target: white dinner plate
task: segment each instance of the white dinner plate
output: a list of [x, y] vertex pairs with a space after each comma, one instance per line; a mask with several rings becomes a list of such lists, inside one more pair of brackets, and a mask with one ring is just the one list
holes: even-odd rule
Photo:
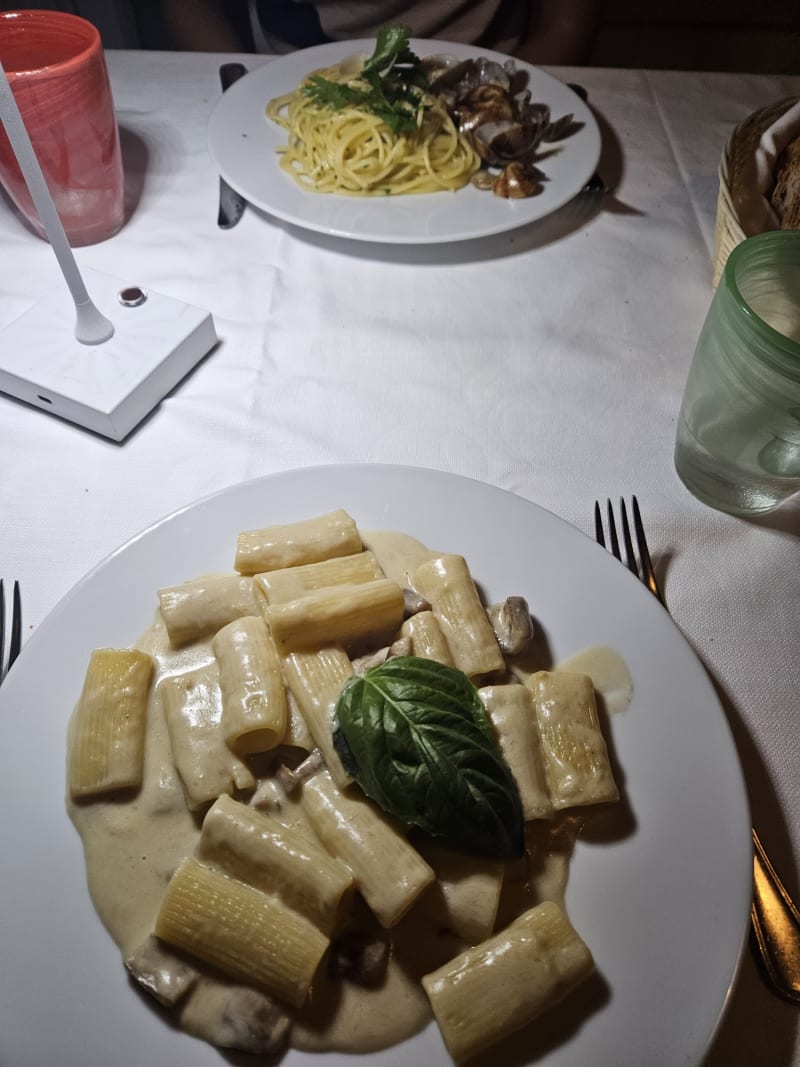
[[[635, 577], [581, 532], [521, 497], [468, 479], [416, 468], [365, 465], [311, 468], [281, 473], [236, 486], [184, 508], [135, 537], [82, 580], [33, 634], [0, 692], [0, 1060], [4, 1067], [142, 1067], [221, 1067], [226, 1061], [218, 1051], [172, 1028], [151, 1001], [130, 986], [117, 949], [96, 915], [87, 892], [81, 843], [65, 811], [65, 730], [93, 647], [130, 645], [150, 623], [157, 603], [156, 590], [208, 571], [231, 568], [238, 530], [303, 519], [344, 506], [364, 529], [398, 529], [439, 550], [463, 553], [490, 599], [526, 595], [556, 660], [595, 643], [611, 645], [625, 658], [634, 679], [634, 702], [610, 720], [610, 742], [623, 800], [575, 849], [567, 896], [569, 916], [596, 956], [597, 976], [527, 1032], [524, 1059], [493, 1055], [488, 1062], [543, 1067], [650, 1067], [698, 1064], [721, 1015], [739, 961], [747, 925], [752, 864], [747, 803], [731, 733], [705, 672], [667, 613]], [[385, 1052], [366, 1056], [288, 1054], [283, 1067], [443, 1067], [450, 1062], [434, 1024], [412, 1040]]]
[[[600, 133], [591, 111], [570, 88], [545, 72], [517, 60], [519, 68], [528, 70], [533, 99], [549, 105], [554, 119], [571, 112], [580, 128], [554, 148], [539, 164], [547, 176], [542, 194], [522, 200], [507, 200], [468, 185], [459, 191], [392, 197], [358, 197], [320, 194], [301, 189], [291, 176], [280, 169], [276, 148], [286, 144], [286, 132], [264, 115], [268, 100], [294, 89], [312, 71], [332, 65], [355, 52], [372, 53], [374, 40], [358, 40], [311, 47], [268, 62], [246, 75], [225, 92], [214, 109], [208, 125], [208, 145], [215, 164], [228, 183], [254, 205], [287, 222], [322, 233], [364, 241], [415, 244], [456, 241], [505, 232], [544, 217], [574, 198], [592, 175], [600, 155]], [[503, 63], [509, 58], [489, 50], [438, 41], [414, 40], [410, 43], [417, 54], [449, 53], [462, 58], [487, 56]]]

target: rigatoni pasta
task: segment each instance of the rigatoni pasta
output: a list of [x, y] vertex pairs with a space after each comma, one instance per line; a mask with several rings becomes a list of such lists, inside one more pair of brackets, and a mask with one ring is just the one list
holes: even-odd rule
[[506, 663], [464, 558], [454, 554], [444, 554], [424, 563], [414, 572], [413, 581], [415, 589], [430, 602], [432, 610], [443, 631], [455, 665], [474, 681], [492, 678], [504, 674]]
[[362, 548], [361, 536], [354, 521], [342, 508], [330, 513], [295, 523], [279, 525], [241, 532], [238, 537], [234, 566], [242, 574], [251, 575], [267, 571], [307, 564], [360, 552]]
[[222, 699], [222, 728], [226, 743], [239, 754], [262, 752], [273, 748], [282, 743], [287, 729], [288, 709], [281, 671], [280, 658], [271, 633], [261, 617], [248, 616], [229, 623], [216, 633], [212, 643], [219, 670]]
[[215, 575], [189, 581], [178, 585], [161, 589], [158, 593], [161, 613], [173, 646], [178, 647], [216, 632], [223, 626], [237, 618], [257, 613], [257, 606], [253, 592], [252, 580], [238, 575]]
[[306, 918], [284, 905], [276, 896], [263, 893], [241, 882], [218, 873], [192, 859], [186, 859], [178, 869], [167, 887], [155, 925], [155, 933], [159, 938], [211, 964], [233, 978], [252, 983], [291, 1006], [300, 1006], [306, 999], [314, 973], [328, 944], [328, 938]]
[[504, 880], [505, 866], [501, 861], [471, 856], [427, 842], [420, 847], [420, 853], [433, 869], [436, 879], [419, 904], [419, 909], [434, 918], [443, 928], [452, 932], [468, 944], [476, 944], [491, 936], [494, 930]]
[[449, 1050], [456, 1063], [463, 1063], [507, 1035], [531, 1022], [544, 1010], [561, 999], [592, 972], [594, 965], [590, 951], [571, 925], [562, 909], [554, 902], [545, 902], [526, 912], [499, 934], [464, 952], [421, 980]]
[[317, 651], [288, 653], [283, 662], [283, 670], [287, 685], [298, 705], [316, 745], [319, 749], [329, 771], [338, 785], [343, 788], [352, 783], [352, 777], [344, 768], [333, 744], [333, 720], [337, 699], [344, 685], [353, 676], [353, 669], [350, 659], [341, 647], [331, 646]]
[[205, 816], [196, 855], [200, 861], [264, 892], [276, 894], [286, 905], [307, 918], [326, 934], [331, 933], [344, 894], [352, 887], [353, 877], [349, 870], [310, 837], [289, 829], [272, 818], [228, 797], [220, 797]]
[[434, 879], [434, 872], [380, 810], [365, 798], [354, 793], [340, 791], [328, 771], [321, 771], [303, 786], [302, 804], [319, 838], [328, 849], [345, 863], [353, 873], [356, 885], [382, 925], [387, 928], [395, 925], [410, 908], [418, 896]]
[[264, 614], [277, 645], [285, 653], [300, 650], [317, 649], [327, 644], [340, 644], [346, 647], [353, 647], [366, 640], [370, 635], [377, 636], [379, 642], [389, 638], [402, 622], [404, 607], [403, 590], [394, 582], [386, 578], [365, 583], [315, 591], [291, 601], [269, 605]]
[[503, 756], [511, 769], [517, 784], [526, 820], [545, 818], [552, 814], [555, 806], [549, 792], [541, 741], [532, 692], [527, 686], [518, 684], [505, 684], [479, 688], [479, 695], [496, 733]]
[[547, 784], [554, 808], [561, 809], [573, 806], [612, 802], [619, 798], [609, 760], [607, 748], [600, 726], [593, 683], [587, 675], [561, 671], [542, 671], [534, 674], [526, 683], [533, 694]]
[[378, 580], [386, 577], [373, 552], [367, 550], [350, 555], [334, 557], [314, 563], [283, 568], [255, 575], [253, 580], [256, 591], [266, 604], [282, 603], [299, 598], [309, 593], [338, 586], [355, 585]]
[[138, 788], [142, 783], [147, 700], [154, 669], [152, 658], [135, 650], [100, 649], [92, 653], [73, 724], [69, 760], [69, 789], [73, 797], [88, 797], [116, 790]]
[[429, 610], [424, 610], [410, 616], [402, 623], [401, 634], [411, 639], [411, 654], [418, 657], [432, 659], [447, 665], [453, 665], [453, 658], [443, 632], [435, 615]]
[[171, 745], [172, 758], [182, 783], [188, 808], [193, 811], [199, 810], [221, 795], [254, 788], [255, 779], [249, 768], [226, 744], [222, 729], [222, 704], [216, 664], [210, 665], [164, 678], [158, 686]]

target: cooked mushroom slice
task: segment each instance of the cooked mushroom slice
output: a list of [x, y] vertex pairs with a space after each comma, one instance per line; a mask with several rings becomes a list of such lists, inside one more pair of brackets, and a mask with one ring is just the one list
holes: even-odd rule
[[526, 198], [542, 192], [542, 185], [539, 179], [540, 172], [534, 167], [519, 161], [515, 161], [506, 165], [493, 182], [492, 188], [495, 195], [507, 198]]
[[181, 1025], [189, 1032], [219, 1047], [235, 1049], [253, 1054], [275, 1056], [287, 1048], [290, 1030], [290, 1020], [281, 1008], [265, 994], [251, 987], [206, 979], [196, 987], [181, 1013]]
[[526, 649], [534, 635], [533, 623], [528, 604], [524, 597], [512, 596], [500, 604], [490, 606], [487, 612], [499, 644], [504, 653], [511, 655], [518, 655]]
[[411, 655], [412, 643], [410, 638], [404, 636], [399, 638], [390, 645], [378, 650], [374, 653], [360, 657], [352, 661], [355, 674], [363, 674], [368, 670], [382, 664], [392, 657]]
[[422, 611], [430, 610], [431, 605], [428, 601], [414, 590], [409, 588], [403, 588], [404, 610], [404, 618], [407, 618]]
[[123, 961], [128, 972], [137, 983], [164, 1006], [173, 1007], [197, 982], [198, 972], [151, 934], [129, 957]]
[[296, 789], [325, 766], [323, 757], [319, 749], [315, 750], [293, 770], [283, 763], [277, 770], [276, 777], [287, 796], [291, 795]]
[[329, 972], [331, 976], [347, 980], [358, 985], [370, 987], [376, 986], [384, 979], [389, 959], [389, 945], [387, 939], [379, 934], [356, 930], [344, 932], [335, 938], [331, 945], [329, 959]]

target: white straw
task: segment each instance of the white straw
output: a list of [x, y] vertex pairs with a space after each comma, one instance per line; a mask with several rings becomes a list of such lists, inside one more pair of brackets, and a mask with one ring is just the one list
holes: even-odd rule
[[76, 315], [75, 338], [82, 343], [92, 345], [99, 344], [109, 339], [114, 334], [114, 326], [95, 306], [89, 296], [37, 158], [4, 69], [0, 62], [0, 117], [38, 213], [75, 303]]

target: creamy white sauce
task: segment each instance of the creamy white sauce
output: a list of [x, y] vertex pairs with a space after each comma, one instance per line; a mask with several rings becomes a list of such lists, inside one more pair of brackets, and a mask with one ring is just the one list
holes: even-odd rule
[[[158, 689], [154, 686], [148, 706], [144, 782], [136, 796], [110, 797], [82, 804], [68, 799], [68, 811], [84, 843], [88, 888], [99, 916], [127, 959], [151, 934], [166, 885], [183, 858], [193, 853], [199, 837], [202, 814], [187, 811], [183, 789], [173, 765], [169, 738]], [[301, 1049], [364, 1052], [391, 1046], [419, 1031], [432, 1015], [419, 979], [466, 946], [429, 916], [419, 901], [410, 914], [389, 933], [391, 953], [386, 979], [374, 990], [329, 977], [324, 960], [306, 1006], [292, 1015], [291, 1044]], [[495, 929], [500, 929], [518, 914], [546, 898], [563, 905], [570, 857], [580, 826], [579, 818], [569, 815], [526, 826], [526, 856], [507, 865]], [[229, 999], [238, 988], [190, 960], [201, 976], [193, 991], [176, 1007], [181, 1026], [205, 1040], [225, 1044], [238, 1041], [238, 1032], [231, 1033]], [[622, 709], [630, 701], [631, 679], [623, 662], [611, 649], [593, 648], [570, 658], [557, 667], [591, 674], [609, 712]], [[172, 649], [160, 614], [135, 646], [155, 658], [158, 679], [214, 663], [209, 641], [199, 641], [179, 650]], [[416, 566], [434, 553], [407, 536], [378, 531], [364, 536], [365, 547], [372, 548], [388, 576], [407, 586]], [[236, 798], [267, 810], [279, 802], [283, 821], [304, 820], [299, 806], [280, 795], [268, 772], [271, 760], [250, 759], [249, 764], [256, 778], [256, 789]], [[366, 915], [362, 923], [378, 925]]]

